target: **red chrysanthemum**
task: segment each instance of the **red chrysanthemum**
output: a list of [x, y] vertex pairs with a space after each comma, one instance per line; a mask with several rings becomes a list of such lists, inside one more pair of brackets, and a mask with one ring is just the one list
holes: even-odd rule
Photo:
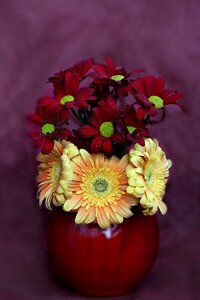
[[120, 143], [118, 144], [124, 143], [125, 140], [123, 135], [118, 130], [117, 126], [119, 119], [119, 111], [115, 102], [113, 98], [110, 97], [107, 101], [100, 101], [99, 106], [93, 110], [93, 114], [91, 120], [91, 126], [88, 125], [81, 127], [79, 131], [83, 138], [91, 138], [91, 152], [96, 153], [102, 150], [105, 154], [111, 154], [113, 150], [113, 143]]
[[60, 72], [49, 78], [49, 82], [53, 84], [54, 90], [54, 95], [59, 95], [60, 91], [61, 91], [64, 89], [65, 83], [65, 76], [66, 72], [69, 72], [77, 74], [80, 80], [84, 79], [91, 68], [93, 64], [93, 59], [87, 59], [89, 60], [82, 61], [74, 65], [73, 67]]
[[148, 116], [155, 116], [158, 112], [158, 110], [169, 104], [175, 104], [180, 105], [176, 102], [183, 96], [180, 93], [168, 88], [165, 88], [165, 82], [163, 79], [152, 76], [146, 76], [133, 82], [129, 86], [129, 90], [134, 96], [140, 106], [137, 110], [137, 117], [142, 120]]
[[133, 105], [131, 105], [133, 106], [127, 105], [123, 111], [121, 121], [121, 125], [123, 129], [128, 140], [133, 143], [137, 143], [141, 145], [142, 147], [144, 144], [144, 137], [149, 137], [149, 131], [147, 128], [147, 122], [143, 119], [138, 119], [137, 116], [136, 111]]
[[110, 57], [106, 57], [105, 62], [105, 64], [97, 64], [93, 65], [93, 69], [96, 73], [98, 75], [94, 77], [97, 78], [104, 78], [110, 79], [113, 81], [119, 81], [123, 79], [127, 74], [124, 68], [116, 68], [111, 58]]
[[88, 73], [92, 66], [94, 62], [94, 60], [92, 59], [87, 59], [89, 60], [85, 60], [78, 63], [73, 66], [70, 70], [74, 73], [78, 74], [78, 76], [82, 79], [84, 79]]
[[116, 68], [111, 58], [110, 57], [106, 57], [105, 62], [105, 64], [94, 64], [92, 69], [96, 72], [92, 75], [95, 79], [94, 83], [98, 85], [109, 85], [115, 87], [120, 95], [123, 96], [127, 96], [128, 94], [128, 83], [127, 79], [131, 74], [132, 73], [127, 73], [125, 69], [123, 68]]
[[65, 139], [71, 136], [71, 132], [63, 126], [68, 122], [69, 116], [69, 111], [60, 111], [57, 106], [51, 104], [46, 106], [42, 105], [38, 105], [36, 109], [36, 113], [29, 115], [29, 120], [36, 126], [36, 130], [29, 133], [29, 136], [34, 139], [34, 146], [37, 148], [41, 148], [43, 154], [47, 154], [51, 152], [54, 146], [54, 140], [58, 139], [59, 140]]
[[82, 136], [78, 130], [73, 129], [72, 131], [72, 135], [69, 139], [70, 143], [71, 142], [79, 148], [77, 149], [84, 149], [88, 151], [89, 153], [90, 149], [91, 143], [89, 139], [85, 140]]
[[54, 96], [56, 96], [60, 94], [63, 91], [64, 87], [65, 79], [66, 69], [65, 71], [61, 71], [48, 79], [49, 82], [53, 84], [54, 89], [53, 93], [54, 91]]
[[60, 105], [64, 105], [68, 109], [75, 105], [76, 106], [81, 109], [86, 108], [89, 106], [87, 102], [87, 101], [96, 99], [97, 98], [92, 95], [93, 93], [93, 89], [91, 88], [86, 88], [82, 87], [82, 88], [79, 87], [80, 83], [79, 75], [78, 74], [73, 72], [68, 71], [65, 73], [60, 73], [60, 80], [54, 80], [54, 92], [55, 96], [53, 99], [57, 101]]

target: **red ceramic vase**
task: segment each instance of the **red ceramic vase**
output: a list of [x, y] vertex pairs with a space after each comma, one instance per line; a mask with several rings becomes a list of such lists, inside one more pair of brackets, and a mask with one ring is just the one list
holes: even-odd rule
[[142, 213], [136, 214], [119, 225], [115, 225], [111, 228], [106, 230], [102, 230], [96, 225], [77, 225], [73, 222], [76, 215], [60, 211], [54, 213], [50, 222], [48, 238], [48, 245], [50, 257], [59, 275], [67, 284], [70, 287], [79, 294], [91, 296], [106, 296], [123, 295], [132, 293], [138, 284], [150, 269], [153, 264], [156, 257], [159, 243], [159, 233], [157, 220], [156, 216], [144, 216]]

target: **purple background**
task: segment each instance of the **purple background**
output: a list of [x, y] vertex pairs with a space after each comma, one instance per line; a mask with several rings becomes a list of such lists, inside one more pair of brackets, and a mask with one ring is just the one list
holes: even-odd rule
[[200, 154], [199, 130], [200, 76], [200, 4], [198, 0], [183, 1], [99, 0], [48, 1], [28, 0], [1, 0], [0, 5], [0, 78], [1, 86], [0, 95], [1, 99], [0, 132], [1, 143], [0, 147], [1, 173], [0, 189], [1, 193], [0, 226], [0, 300], [16, 300], [33, 299], [42, 300], [87, 299], [70, 292], [56, 281], [49, 270], [45, 243], [46, 215], [38, 206], [35, 196], [34, 184], [35, 178], [34, 148], [26, 136], [26, 115], [34, 110], [37, 98], [48, 93], [47, 78], [53, 73], [91, 56], [102, 62], [106, 54], [111, 55], [116, 63], [131, 69], [144, 67], [151, 73], [164, 77], [170, 86], [184, 93], [185, 97], [182, 102], [186, 110], [185, 114], [176, 107], [169, 108], [165, 122], [151, 129], [152, 136], [156, 137], [173, 162], [173, 166], [165, 200], [170, 211], [163, 217], [159, 216], [161, 235], [161, 240], [159, 256], [152, 270], [134, 294], [114, 299], [187, 299], [199, 299], [200, 293], [200, 264], [199, 260], [200, 252], [199, 241], [200, 217]]

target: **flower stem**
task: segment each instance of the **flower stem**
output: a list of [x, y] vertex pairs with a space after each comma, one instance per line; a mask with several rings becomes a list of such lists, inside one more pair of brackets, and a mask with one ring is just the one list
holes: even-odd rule
[[90, 124], [90, 119], [87, 113], [88, 112], [84, 110], [83, 112], [85, 117], [86, 123], [89, 124]]
[[71, 110], [74, 115], [81, 124], [85, 125], [85, 124], [81, 118], [79, 116], [76, 111], [72, 108], [71, 109]]

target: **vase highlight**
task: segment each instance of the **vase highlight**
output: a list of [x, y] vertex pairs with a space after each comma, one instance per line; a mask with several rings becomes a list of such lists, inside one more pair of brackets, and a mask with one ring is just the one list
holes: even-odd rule
[[78, 293], [83, 295], [94, 296], [109, 296], [130, 294], [134, 291], [138, 284], [151, 268], [155, 260], [157, 254], [159, 242], [159, 233], [157, 220], [156, 216], [145, 216], [140, 213], [136, 213], [133, 218], [126, 219], [122, 224], [113, 226], [105, 230], [100, 229], [97, 224], [81, 225], [74, 224], [74, 214], [66, 214], [61, 211], [56, 211], [52, 216], [49, 227], [48, 244], [50, 258], [60, 278], [66, 282], [68, 286]]

